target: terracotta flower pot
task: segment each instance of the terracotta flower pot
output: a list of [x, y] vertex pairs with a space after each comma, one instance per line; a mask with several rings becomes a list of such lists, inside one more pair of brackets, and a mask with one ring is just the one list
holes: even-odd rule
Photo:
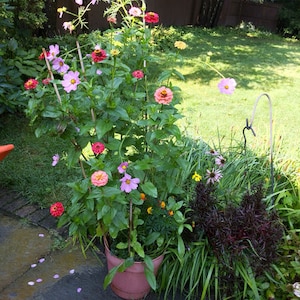
[[[111, 288], [116, 295], [124, 299], [133, 300], [144, 299], [146, 295], [150, 292], [150, 286], [148, 282], [144, 273], [144, 263], [140, 262], [135, 262], [132, 266], [128, 268], [123, 272], [116, 273], [113, 279], [111, 284]], [[122, 263], [123, 260], [111, 254], [111, 252], [108, 247], [107, 243], [105, 243], [105, 252], [107, 260], [108, 270], [109, 271], [114, 267]], [[161, 255], [153, 260], [154, 267], [154, 271], [155, 275], [156, 275], [165, 255]]]

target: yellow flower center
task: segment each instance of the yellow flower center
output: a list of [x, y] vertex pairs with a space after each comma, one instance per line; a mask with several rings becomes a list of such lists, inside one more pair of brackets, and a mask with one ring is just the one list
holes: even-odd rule
[[75, 79], [71, 79], [70, 83], [71, 81], [71, 84], [75, 84], [76, 82], [76, 80]]
[[130, 179], [128, 179], [124, 182], [126, 182], [126, 184], [130, 184], [131, 180], [130, 182]]
[[224, 86], [225, 89], [229, 89], [229, 86], [227, 85]]
[[162, 90], [160, 93], [160, 94], [162, 97], [166, 97], [167, 95], [167, 91], [166, 90]]

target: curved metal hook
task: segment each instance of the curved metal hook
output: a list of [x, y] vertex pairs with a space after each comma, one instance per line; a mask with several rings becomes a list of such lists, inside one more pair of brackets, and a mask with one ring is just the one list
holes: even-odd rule
[[[272, 102], [270, 96], [266, 93], [262, 93], [262, 94], [258, 96], [255, 102], [252, 115], [250, 122], [249, 124], [248, 119], [246, 119], [246, 125], [243, 129], [244, 145], [244, 151], [246, 151], [247, 140], [246, 139], [245, 130], [251, 130], [251, 131], [255, 137], [256, 136], [255, 132], [252, 126], [253, 124], [257, 106], [260, 99], [264, 96], [268, 97], [269, 107], [269, 112], [270, 132], [270, 165], [271, 169], [270, 174], [271, 183], [272, 195], [274, 191], [274, 180], [273, 159], [273, 131], [272, 108]], [[272, 205], [273, 203], [273, 198], [272, 196], [271, 203]]]

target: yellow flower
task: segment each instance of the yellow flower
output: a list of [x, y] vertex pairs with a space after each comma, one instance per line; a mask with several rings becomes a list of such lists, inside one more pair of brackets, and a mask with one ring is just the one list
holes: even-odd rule
[[147, 213], [149, 214], [153, 214], [152, 213], [153, 208], [152, 207], [148, 207], [147, 209]]
[[171, 210], [167, 213], [171, 216], [175, 215], [174, 214], [174, 211]]
[[140, 199], [142, 200], [146, 200], [146, 195], [144, 193], [140, 193]]
[[195, 171], [196, 172], [192, 175], [192, 179], [198, 182], [201, 181], [202, 177], [202, 176]]
[[187, 48], [187, 44], [185, 42], [181, 41], [176, 41], [174, 44], [174, 46], [178, 49], [183, 50]]
[[110, 53], [112, 56], [116, 56], [120, 54], [120, 51], [117, 49], [112, 49], [110, 52]]
[[160, 206], [163, 210], [166, 206], [166, 203], [163, 201], [160, 202]]
[[60, 13], [67, 11], [67, 8], [65, 7], [59, 7], [61, 8], [57, 8], [57, 12]]

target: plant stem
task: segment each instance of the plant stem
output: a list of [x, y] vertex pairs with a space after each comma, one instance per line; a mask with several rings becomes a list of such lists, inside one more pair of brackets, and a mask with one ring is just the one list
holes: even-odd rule
[[42, 52], [43, 52], [46, 64], [48, 71], [49, 74], [52, 81], [52, 83], [57, 97], [59, 103], [61, 104], [62, 100], [61, 102], [61, 97], [58, 90], [57, 86], [55, 82], [53, 82], [54, 81], [54, 77], [52, 72], [51, 67], [49, 63], [49, 60], [47, 58], [47, 53], [45, 49], [46, 48], [42, 48]]
[[129, 208], [129, 227], [128, 244], [128, 251], [130, 257], [131, 247], [131, 233], [133, 229], [133, 206], [132, 199], [130, 199]]

